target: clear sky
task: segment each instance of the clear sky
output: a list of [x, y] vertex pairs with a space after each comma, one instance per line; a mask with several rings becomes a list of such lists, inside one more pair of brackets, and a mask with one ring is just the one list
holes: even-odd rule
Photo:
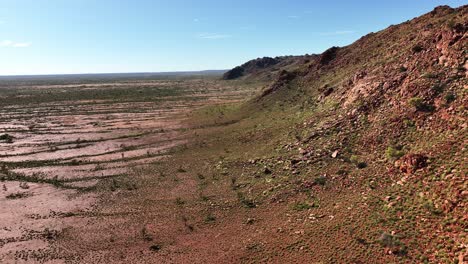
[[0, 0], [0, 75], [30, 74], [140, 72], [228, 69], [254, 58], [265, 56], [292, 55], [319, 53], [333, 45], [343, 46], [351, 43], [363, 35], [383, 29], [392, 24], [397, 24], [430, 11], [436, 6], [444, 4], [454, 7], [467, 4], [466, 0], [437, 1], [433, 0], [393, 0], [389, 1], [367, 0], [329, 0], [325, 1], [309, 0], [165, 0]]

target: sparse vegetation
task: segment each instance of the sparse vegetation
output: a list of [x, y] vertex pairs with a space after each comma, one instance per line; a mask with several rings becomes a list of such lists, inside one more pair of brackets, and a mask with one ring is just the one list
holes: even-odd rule
[[237, 196], [241, 204], [245, 207], [249, 208], [253, 208], [257, 207], [257, 205], [254, 200], [247, 198], [243, 193], [239, 192], [238, 191]]
[[350, 160], [351, 163], [355, 164], [355, 166], [359, 169], [363, 169], [367, 167], [367, 163], [359, 159], [359, 157], [355, 155], [352, 155], [349, 160]]
[[216, 217], [214, 215], [210, 214], [208, 214], [205, 219], [205, 222], [209, 223], [214, 222], [216, 221]]
[[183, 199], [179, 197], [177, 198], [176, 199], [176, 203], [178, 206], [182, 206], [185, 205], [185, 201], [183, 200], [181, 200]]
[[0, 136], [0, 141], [4, 141], [6, 143], [13, 143], [13, 141], [14, 137], [8, 134], [3, 134], [1, 135]]
[[424, 50], [424, 48], [420, 45], [419, 44], [412, 47], [413, 54], [414, 53], [418, 53]]
[[156, 245], [151, 245], [150, 248], [151, 251], [157, 252], [161, 250], [162, 248], [162, 246], [158, 244], [154, 244]]
[[391, 160], [400, 158], [401, 157], [405, 154], [401, 147], [397, 147], [389, 146], [386, 150], [386, 155], [387, 159]]
[[20, 199], [28, 197], [32, 195], [31, 193], [23, 192], [19, 192], [15, 193], [11, 193], [4, 198], [12, 200], [16, 199]]
[[409, 104], [414, 107], [417, 111], [430, 112], [434, 110], [434, 106], [425, 103], [423, 99], [419, 97], [414, 97], [409, 100]]
[[322, 185], [322, 186], [326, 184], [327, 180], [327, 178], [323, 176], [320, 176], [314, 179], [314, 183], [318, 185]]
[[[254, 60], [243, 67], [241, 79], [225, 81], [204, 77], [156, 80], [152, 78], [108, 80], [78, 80], [76, 85], [67, 80], [17, 82], [0, 91], [0, 106], [15, 114], [15, 123], [23, 124], [4, 130], [18, 138], [13, 145], [3, 144], [0, 179], [3, 183], [3, 195], [11, 194], [9, 204], [21, 203], [21, 197], [13, 197], [18, 189], [35, 191], [57, 187], [57, 195], [80, 201], [88, 196], [97, 196], [98, 206], [69, 213], [53, 212], [27, 217], [44, 221], [58, 221], [65, 217], [80, 217], [80, 223], [87, 223], [85, 230], [81, 226], [64, 229], [66, 236], [56, 241], [58, 248], [68, 248], [73, 259], [92, 258], [104, 251], [110, 262], [128, 261], [181, 262], [198, 257], [207, 261], [256, 262], [313, 261], [335, 263], [387, 263], [452, 262], [458, 258], [464, 226], [464, 145], [465, 75], [464, 68], [463, 23], [467, 15], [466, 8], [460, 10], [443, 8], [433, 14], [365, 36], [355, 43], [341, 48], [333, 48], [321, 55], [293, 56]], [[448, 19], [453, 20], [453, 32], [444, 32]], [[48, 115], [37, 116], [37, 104], [47, 111]], [[440, 57], [440, 47], [447, 50], [450, 58]], [[7, 125], [14, 117], [0, 116]], [[86, 243], [87, 253], [82, 253], [80, 243]], [[31, 89], [29, 85], [43, 85], [42, 89]], [[45, 240], [42, 233], [33, 237]], [[73, 123], [78, 118], [80, 128]]]
[[446, 94], [444, 98], [446, 103], [449, 104], [456, 100], [456, 95], [453, 93], [450, 92]]
[[315, 203], [300, 202], [293, 204], [293, 209], [297, 211], [302, 211], [311, 209], [315, 207], [316, 207]]
[[400, 255], [406, 255], [407, 253], [407, 247], [395, 236], [384, 232], [379, 238], [378, 241], [382, 246], [389, 248], [392, 252], [392, 253]]

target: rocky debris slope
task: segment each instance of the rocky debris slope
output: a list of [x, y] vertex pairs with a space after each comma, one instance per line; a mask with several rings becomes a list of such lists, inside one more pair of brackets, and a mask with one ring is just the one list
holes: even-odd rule
[[[369, 188], [362, 196], [375, 195], [375, 182], [382, 182], [379, 214], [383, 217], [381, 227], [389, 232], [382, 234], [382, 241], [400, 236], [398, 245], [382, 242], [389, 254], [409, 255], [414, 260], [435, 262], [454, 261], [467, 261], [467, 241], [464, 235], [467, 227], [467, 189], [466, 180], [467, 106], [466, 93], [468, 86], [468, 5], [457, 8], [442, 6], [435, 8], [432, 12], [399, 25], [394, 25], [380, 32], [368, 34], [351, 45], [339, 48], [334, 47], [317, 56], [294, 58], [293, 67], [283, 67], [271, 72], [273, 82], [251, 103], [264, 105], [270, 102], [279, 102], [311, 112], [310, 117], [302, 124], [293, 129], [297, 140], [284, 146], [293, 156], [294, 164], [312, 164], [322, 156], [329, 165], [320, 167], [324, 175], [336, 174], [341, 177], [333, 168], [354, 163], [359, 170], [355, 177], [368, 180]], [[244, 71], [242, 75], [251, 78], [266, 76], [265, 72]], [[272, 70], [270, 66], [263, 70]], [[403, 245], [412, 244], [412, 248]]]

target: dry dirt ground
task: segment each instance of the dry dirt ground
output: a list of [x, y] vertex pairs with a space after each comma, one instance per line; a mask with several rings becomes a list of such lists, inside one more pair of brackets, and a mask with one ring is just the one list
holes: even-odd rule
[[[51, 247], [67, 229], [73, 227], [85, 232], [93, 219], [102, 213], [96, 214], [96, 205], [108, 203], [102, 199], [118, 193], [122, 190], [136, 190], [141, 183], [128, 183], [128, 178], [134, 171], [141, 170], [169, 157], [174, 148], [186, 144], [188, 137], [188, 127], [184, 121], [187, 112], [208, 105], [224, 104], [237, 101], [251, 95], [251, 88], [220, 85], [217, 80], [201, 79], [186, 80], [118, 80], [60, 83], [39, 81], [35, 82], [5, 82], [0, 85], [0, 136], [4, 135], [5, 139], [0, 141], [0, 178], [0, 263], [27, 263], [36, 262], [59, 263], [66, 261]], [[112, 212], [108, 217], [124, 216], [128, 214]], [[98, 232], [87, 234], [91, 236], [102, 233]], [[161, 199], [158, 194], [153, 199]]]
[[[220, 81], [212, 79], [184, 79], [186, 80], [117, 81], [115, 86], [106, 81], [83, 84], [56, 83], [36, 84], [14, 83], [1, 88], [0, 177], [0, 218], [0, 262], [11, 263], [450, 263], [454, 259], [466, 259], [466, 237], [459, 219], [440, 220], [444, 216], [415, 191], [416, 186], [430, 186], [425, 182], [417, 185], [407, 183], [417, 179], [428, 180], [422, 169], [410, 176], [397, 172], [385, 157], [385, 147], [369, 152], [369, 144], [353, 140], [367, 129], [369, 122], [337, 114], [336, 104], [311, 105], [300, 100], [310, 98], [300, 90], [285, 89], [277, 93], [274, 101], [259, 100], [252, 94], [259, 94], [262, 84], [245, 81]], [[454, 178], [464, 179], [463, 169], [457, 169], [465, 154], [447, 152], [456, 165], [449, 168]], [[465, 142], [464, 131], [453, 132], [453, 142]], [[415, 129], [409, 129], [409, 138], [421, 138]], [[447, 143], [443, 140], [436, 149], [447, 149]], [[422, 142], [437, 142], [431, 135]], [[444, 234], [437, 229], [444, 220]], [[452, 242], [445, 242], [448, 235]], [[407, 201], [409, 206], [400, 205]]]

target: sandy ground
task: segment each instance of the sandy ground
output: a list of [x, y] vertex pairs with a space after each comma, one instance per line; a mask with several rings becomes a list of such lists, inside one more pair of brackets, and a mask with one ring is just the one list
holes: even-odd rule
[[[106, 100], [84, 100], [41, 102], [28, 104], [8, 104], [0, 108], [0, 135], [7, 134], [13, 137], [13, 142], [0, 141], [0, 164], [2, 168], [0, 176], [16, 179], [0, 182], [0, 263], [60, 263], [64, 261], [57, 258], [52, 246], [60, 234], [70, 226], [87, 226], [92, 219], [93, 205], [99, 201], [99, 195], [91, 190], [98, 188], [101, 180], [106, 180], [121, 176], [167, 158], [174, 147], [187, 143], [187, 127], [182, 121], [186, 112], [208, 104], [215, 104], [236, 101], [244, 97], [242, 91], [220, 90], [215, 83], [203, 90], [203, 83], [187, 83], [177, 81], [178, 86], [182, 83], [186, 94], [182, 93], [180, 97], [168, 96], [159, 101], [136, 100], [131, 102]], [[54, 85], [34, 85], [17, 87], [23, 94], [17, 97], [32, 99], [37, 91], [70, 92], [104, 89], [131, 89], [156, 86], [169, 88], [175, 85], [174, 81], [153, 81], [148, 82]], [[53, 181], [60, 183], [54, 186]]]

